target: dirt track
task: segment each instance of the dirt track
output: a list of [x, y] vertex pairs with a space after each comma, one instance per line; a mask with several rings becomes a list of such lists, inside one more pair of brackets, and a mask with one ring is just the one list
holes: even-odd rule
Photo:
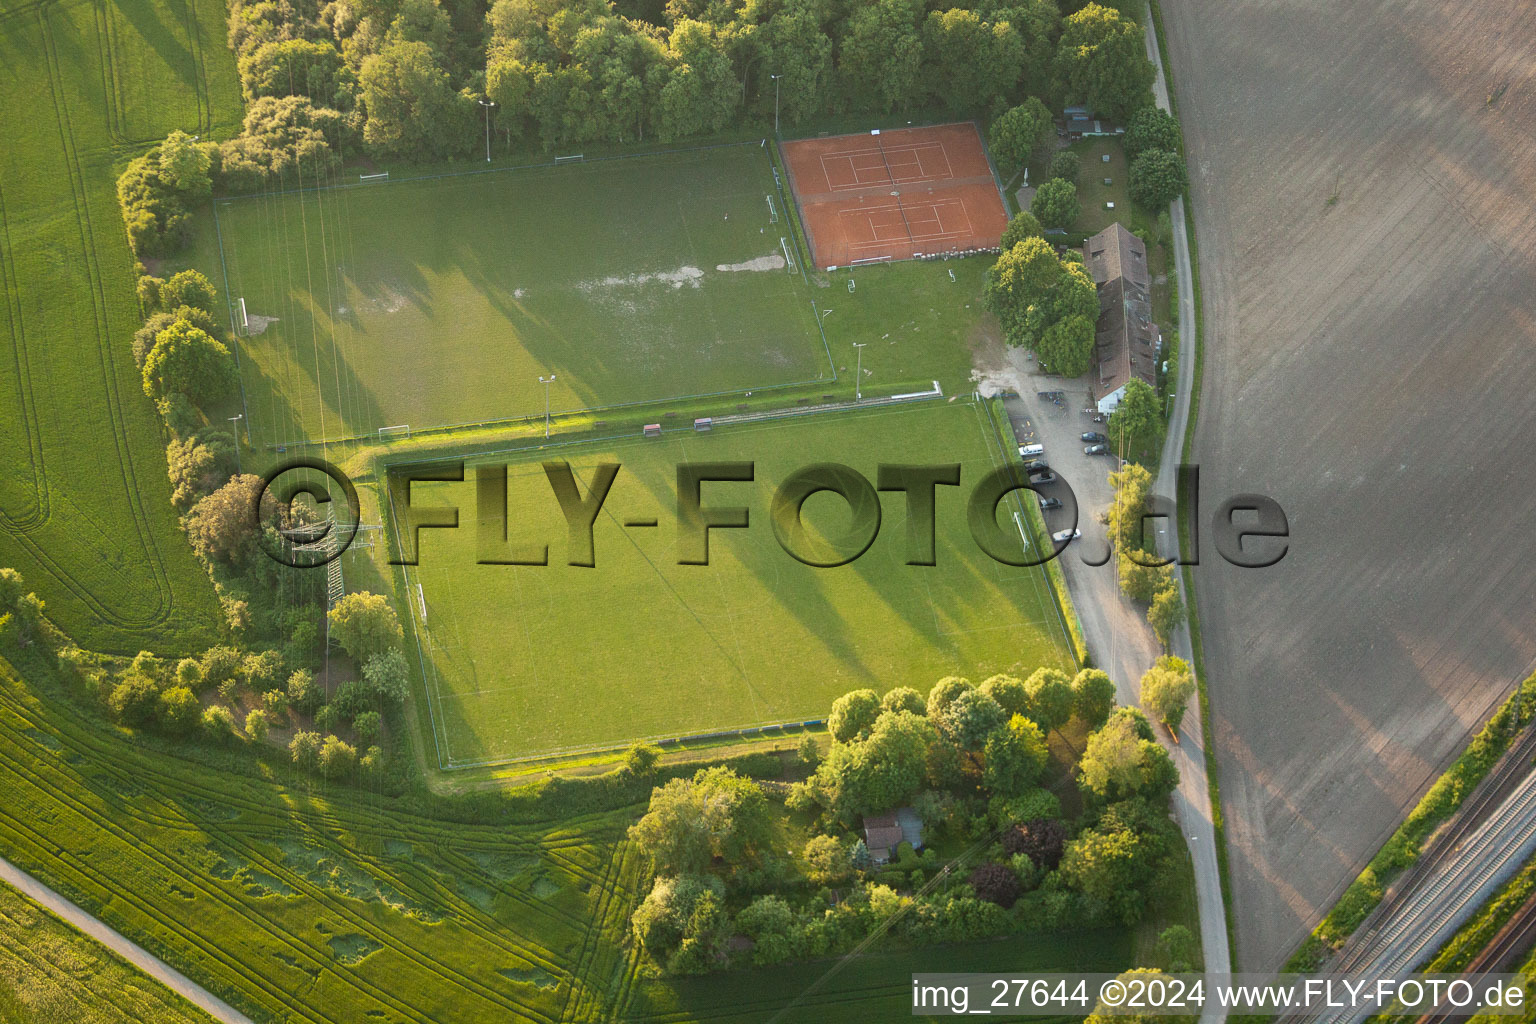
[[[1479, 722], [1535, 661], [1536, 491], [1521, 440], [1536, 437], [1536, 61], [1536, 8], [1516, 0], [1453, 2], [1162, 0], [1177, 97], [1188, 143], [1205, 312], [1204, 380], [1193, 455], [1201, 470], [1204, 564], [1195, 570], [1231, 858], [1237, 966], [1244, 971], [1277, 967], [1343, 889]], [[1236, 570], [1217, 559], [1207, 528], [1222, 499], [1247, 490], [1272, 494], [1290, 514], [1291, 553], [1271, 570]]]

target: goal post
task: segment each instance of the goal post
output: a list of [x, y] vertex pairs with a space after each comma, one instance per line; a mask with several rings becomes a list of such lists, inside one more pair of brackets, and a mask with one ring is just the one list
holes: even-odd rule
[[389, 179], [389, 171], [369, 174], [359, 174], [359, 180], [362, 182], [385, 181]]
[[241, 296], [238, 301], [239, 307], [239, 324], [242, 335], [249, 335], [249, 321], [247, 312], [245, 299]]
[[408, 439], [412, 436], [410, 424], [393, 425], [377, 428], [377, 436], [379, 441], [388, 441], [403, 438]]
[[772, 195], [765, 195], [768, 209], [770, 224], [777, 224], [779, 220], [778, 213], [774, 203]]
[[583, 162], [584, 158], [584, 154], [561, 155], [554, 156], [554, 163], [557, 165]]
[[788, 248], [786, 239], [782, 236], [780, 237], [781, 248], [788, 273], [795, 273], [797, 269], [793, 256]]

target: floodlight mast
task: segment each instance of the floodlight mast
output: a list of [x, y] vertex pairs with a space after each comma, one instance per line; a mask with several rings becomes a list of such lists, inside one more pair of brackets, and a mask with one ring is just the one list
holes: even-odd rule
[[228, 418], [232, 424], [232, 428], [234, 435], [235, 447], [237, 462], [237, 475], [241, 475], [241, 448], [239, 434], [239, 423], [244, 417], [243, 413]]
[[775, 136], [778, 137], [779, 133], [779, 108], [780, 80], [783, 74], [773, 74], [770, 76], [775, 82]]
[[498, 105], [497, 103], [483, 97], [478, 101], [485, 111], [485, 132], [486, 154], [486, 162], [491, 162], [489, 123], [490, 109]]
[[552, 374], [547, 377], [540, 375], [539, 380], [544, 386], [546, 401], [546, 440], [550, 435], [550, 396], [549, 385], [557, 379], [556, 374]]
[[862, 379], [861, 375], [862, 365], [862, 349], [869, 343], [853, 343], [857, 353], [856, 372], [855, 383], [856, 381], [856, 402], [861, 401], [862, 395], [861, 389]]

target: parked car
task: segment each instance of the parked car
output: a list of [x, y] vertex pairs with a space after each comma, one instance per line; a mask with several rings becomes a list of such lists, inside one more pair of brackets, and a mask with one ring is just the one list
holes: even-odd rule
[[1052, 535], [1053, 542], [1062, 543], [1067, 543], [1081, 537], [1081, 529], [1071, 529], [1060, 531]]
[[1082, 442], [1099, 443], [1103, 443], [1108, 441], [1107, 435], [1099, 432], [1086, 432], [1081, 435]]
[[1018, 450], [1021, 457], [1027, 459], [1039, 457], [1044, 455], [1045, 450], [1042, 444], [1034, 443], [1020, 445]]
[[1056, 509], [1061, 507], [1062, 503], [1059, 499], [1051, 497], [1039, 497], [1039, 504], [1042, 511]]
[[1104, 444], [1100, 443], [1086, 446], [1084, 449], [1084, 453], [1091, 456], [1098, 455], [1105, 455], [1109, 454], [1108, 447]]
[[1057, 478], [1053, 472], [1047, 470], [1042, 472], [1037, 471], [1030, 474], [1030, 482], [1037, 484], [1047, 484], [1055, 482]]
[[1032, 459], [1025, 462], [1024, 467], [1028, 472], [1032, 473], [1042, 471], [1049, 471], [1050, 467], [1044, 459]]

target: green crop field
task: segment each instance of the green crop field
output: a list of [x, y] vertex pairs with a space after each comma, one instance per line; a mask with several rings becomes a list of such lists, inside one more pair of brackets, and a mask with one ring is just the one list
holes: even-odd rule
[[[34, 1022], [70, 1022], [74, 1024], [208, 1024], [212, 1018], [160, 984], [122, 961], [104, 947], [70, 927], [15, 890], [0, 883], [0, 1020]], [[8, 1008], [14, 1015], [18, 1006], [25, 1015], [6, 1016]]]
[[0, 5], [0, 199], [0, 565], [17, 567], [47, 602], [50, 614], [82, 644], [101, 650], [132, 652], [148, 646], [163, 653], [191, 650], [212, 640], [217, 609], [206, 576], [176, 528], [157, 417], [143, 394], [130, 349], [131, 334], [140, 324], [133, 264], [113, 191], [123, 161], [174, 127], [194, 132], [231, 129], [242, 116], [233, 59], [224, 45], [224, 7], [215, 0], [130, 0], [121, 4], [57, 3]]
[[[976, 546], [965, 520], [965, 495], [1003, 456], [984, 405], [967, 401], [827, 414], [726, 426], [702, 435], [685, 428], [657, 438], [577, 445], [516, 454], [509, 469], [509, 542], [550, 544], [550, 566], [476, 565], [475, 471], [461, 483], [416, 483], [413, 505], [459, 505], [461, 530], [422, 530], [419, 565], [405, 569], [441, 766], [464, 766], [546, 753], [823, 717], [835, 697], [856, 687], [928, 686], [949, 673], [983, 678], [1016, 665], [1069, 667], [1071, 660], [1043, 571], [998, 564]], [[906, 566], [906, 515], [903, 495], [886, 494], [879, 536], [865, 555], [845, 567], [816, 568], [801, 564], [779, 547], [767, 515], [772, 489], [793, 471], [818, 462], [844, 462], [874, 481], [879, 463], [961, 463], [962, 486], [939, 489], [936, 567]], [[675, 472], [679, 462], [755, 461], [756, 481], [705, 485], [705, 504], [749, 506], [750, 528], [711, 531], [709, 566], [676, 564]], [[564, 521], [539, 463], [546, 458], [567, 459], [583, 483], [600, 461], [622, 464], [595, 531], [595, 568], [569, 567]], [[831, 535], [843, 531], [850, 516], [840, 499], [823, 493], [804, 506], [812, 527]], [[656, 518], [656, 529], [623, 526], [631, 518]]]
[[792, 997], [808, 992], [798, 1008], [775, 1020], [813, 1022], [860, 1021], [902, 1014], [913, 970], [1119, 970], [1130, 962], [1126, 931], [1013, 937], [993, 943], [875, 954], [859, 958], [809, 993], [835, 961], [690, 979], [644, 979], [628, 931], [628, 917], [646, 887], [646, 857], [622, 835], [639, 808], [561, 814], [494, 799], [452, 813], [484, 819], [484, 824], [458, 824], [426, 805], [360, 793], [349, 785], [287, 784], [242, 752], [190, 761], [127, 741], [98, 720], [84, 718], [57, 692], [50, 671], [35, 657], [26, 667], [31, 690], [0, 659], [0, 845], [7, 857], [258, 1019], [318, 1022], [381, 1020], [478, 1022], [683, 1021], [766, 1021]]
[[546, 399], [539, 377], [554, 375], [548, 398], [555, 413], [832, 379], [805, 279], [784, 263], [794, 244], [765, 148], [753, 144], [217, 201], [218, 233], [231, 302], [244, 298], [246, 314], [275, 319], [239, 341], [247, 408], [255, 443], [351, 436], [402, 423], [422, 428], [543, 415]]

